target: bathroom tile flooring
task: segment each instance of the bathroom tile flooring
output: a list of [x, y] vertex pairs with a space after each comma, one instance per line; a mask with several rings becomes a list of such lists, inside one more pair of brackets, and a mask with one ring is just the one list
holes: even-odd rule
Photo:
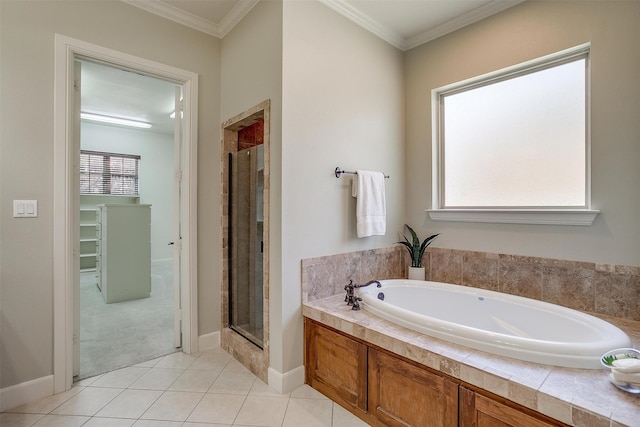
[[222, 349], [217, 348], [194, 355], [175, 353], [147, 362], [80, 381], [72, 389], [8, 411], [0, 414], [0, 427], [24, 426], [97, 427], [238, 427], [242, 426], [315, 427], [363, 427], [368, 425], [307, 385], [302, 386], [286, 394], [281, 394], [270, 388]]

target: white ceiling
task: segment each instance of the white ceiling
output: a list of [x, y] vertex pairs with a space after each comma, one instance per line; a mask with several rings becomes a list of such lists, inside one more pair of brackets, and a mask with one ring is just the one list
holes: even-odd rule
[[82, 60], [81, 69], [81, 112], [130, 119], [145, 122], [152, 124], [151, 131], [169, 134], [173, 133], [174, 120], [169, 117], [174, 110], [175, 100], [175, 85], [166, 81], [113, 67]]
[[[405, 51], [518, 4], [525, 0], [318, 0], [397, 48]], [[85, 62], [83, 69], [82, 100], [82, 111], [144, 120], [153, 124], [152, 131], [172, 133], [173, 125], [169, 115], [173, 110], [173, 84], [125, 71]], [[132, 5], [222, 39], [260, 0], [122, 0]]]

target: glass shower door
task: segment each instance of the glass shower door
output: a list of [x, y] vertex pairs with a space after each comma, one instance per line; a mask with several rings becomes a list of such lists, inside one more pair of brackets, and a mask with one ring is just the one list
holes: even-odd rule
[[259, 347], [263, 347], [263, 231], [264, 150], [262, 144], [229, 154], [230, 160], [229, 219], [230, 250], [229, 255], [229, 327], [234, 330]]

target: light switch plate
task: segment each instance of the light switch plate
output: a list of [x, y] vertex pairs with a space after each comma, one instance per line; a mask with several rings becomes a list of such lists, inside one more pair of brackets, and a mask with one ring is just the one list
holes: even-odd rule
[[38, 216], [37, 200], [13, 200], [13, 218], [32, 218]]

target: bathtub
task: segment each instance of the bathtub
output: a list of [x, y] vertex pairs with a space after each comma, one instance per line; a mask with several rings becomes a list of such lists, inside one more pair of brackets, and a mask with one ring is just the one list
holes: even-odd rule
[[531, 362], [566, 367], [588, 369], [600, 369], [600, 356], [611, 349], [633, 346], [630, 339], [623, 331], [611, 324], [593, 316], [564, 307], [531, 299], [486, 290], [437, 282], [395, 279], [380, 281], [381, 287], [374, 285], [358, 289], [358, 296], [362, 298], [362, 307], [371, 313], [390, 321], [426, 335], [494, 354]]

